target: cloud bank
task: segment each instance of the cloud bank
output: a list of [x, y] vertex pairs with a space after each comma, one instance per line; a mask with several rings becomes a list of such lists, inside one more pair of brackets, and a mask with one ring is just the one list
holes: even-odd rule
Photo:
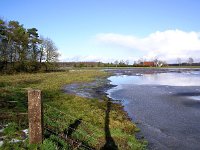
[[65, 57], [61, 58], [61, 61], [74, 62], [101, 62], [112, 63], [117, 60], [119, 61], [122, 60], [126, 61], [127, 59], [130, 63], [131, 64], [138, 58], [132, 57], [114, 57], [102, 56], [98, 55], [100, 56], [92, 55], [77, 55], [75, 56], [68, 56], [66, 59]]
[[118, 47], [121, 47], [122, 50], [127, 49], [134, 54], [135, 53], [140, 52], [144, 53], [144, 55], [140, 57], [147, 59], [152, 60], [150, 59], [158, 58], [167, 61], [176, 61], [177, 58], [182, 58], [180, 59], [185, 60], [190, 57], [194, 58], [196, 61], [200, 62], [200, 55], [199, 57], [200, 51], [200, 33], [198, 32], [187, 32], [179, 30], [167, 30], [162, 32], [158, 31], [147, 36], [142, 38], [134, 36], [135, 35], [124, 35], [112, 33], [105, 33], [97, 34], [96, 36], [96, 40], [101, 44]]

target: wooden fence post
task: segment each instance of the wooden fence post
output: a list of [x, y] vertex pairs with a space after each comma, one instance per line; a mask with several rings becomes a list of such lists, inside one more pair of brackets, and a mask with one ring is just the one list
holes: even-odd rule
[[29, 128], [29, 143], [32, 144], [37, 144], [42, 143], [43, 137], [43, 119], [42, 108], [41, 91], [39, 90], [28, 90], [28, 110]]

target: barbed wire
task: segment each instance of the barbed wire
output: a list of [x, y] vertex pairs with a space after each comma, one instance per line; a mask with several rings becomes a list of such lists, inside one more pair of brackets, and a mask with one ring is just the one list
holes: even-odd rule
[[[77, 117], [75, 117], [69, 114], [64, 113], [66, 112], [60, 111], [60, 110], [49, 105], [45, 104], [46, 108], [46, 112], [44, 116], [50, 121], [57, 122], [58, 122], [60, 123], [56, 125], [56, 128], [66, 129], [70, 129], [73, 130], [73, 131], [78, 133], [83, 136], [86, 141], [93, 139], [95, 142], [96, 140], [96, 144], [99, 145], [100, 143], [97, 136], [97, 138], [94, 138], [95, 133], [100, 132], [103, 130], [101, 129], [100, 129], [81, 119], [77, 119]], [[77, 129], [70, 127], [70, 126], [66, 128], [66, 124], [63, 124], [63, 121], [67, 121], [69, 119], [65, 118], [58, 118], [60, 117], [54, 118], [56, 117], [52, 118], [51, 118], [46, 115], [48, 115], [47, 111], [51, 109], [65, 116], [67, 116], [73, 120], [76, 120], [81, 122], [81, 125], [80, 125], [84, 130], [86, 132], [83, 132]], [[92, 134], [89, 134], [88, 131], [92, 132]], [[54, 131], [51, 131], [57, 134], [59, 134]], [[92, 129], [87, 128], [90, 126]], [[80, 127], [79, 128], [80, 130]]]
[[[80, 128], [83, 129], [87, 134], [89, 130], [90, 132], [91, 130], [92, 134], [90, 134], [90, 138], [91, 136], [92, 138], [95, 133], [95, 131], [91, 129], [87, 128], [86, 129], [84, 125], [83, 127], [80, 123], [79, 128], [80, 130]], [[62, 118], [60, 121], [60, 119], [55, 122], [60, 122], [59, 123], [58, 126], [61, 126], [61, 129], [65, 129], [66, 127], [66, 123], [63, 123], [63, 122]], [[51, 118], [47, 116], [45, 116], [45, 120], [46, 119], [54, 122], [56, 121]], [[67, 121], [65, 119], [67, 118], [64, 118], [64, 121]], [[82, 134], [84, 134], [83, 131]], [[70, 128], [69, 126], [68, 128]]]
[[[76, 149], [80, 147], [83, 147], [89, 150], [94, 150], [94, 149], [88, 146], [87, 146], [81, 142], [78, 142], [72, 139], [69, 140], [71, 140], [75, 143], [79, 145], [75, 148], [73, 149]], [[51, 132], [55, 134], [61, 138], [67, 140], [67, 138], [63, 136], [59, 135], [60, 134], [46, 127], [44, 127], [45, 129], [50, 131]]]
[[58, 110], [58, 109], [46, 104], [44, 104], [48, 107], [50, 107], [50, 108], [55, 110], [66, 116], [68, 116], [73, 119], [76, 120], [83, 122], [82, 123], [87, 125], [87, 127], [90, 126], [96, 130], [97, 131], [92, 130], [95, 132], [100, 132], [98, 131], [103, 129], [101, 129], [96, 127], [85, 121], [78, 119], [75, 117], [69, 114], [67, 114], [62, 111]]
[[[66, 128], [69, 129], [70, 129], [74, 131], [75, 132], [77, 132], [83, 135], [89, 137], [87, 138], [91, 138], [96, 141], [98, 140], [96, 139], [90, 135], [88, 134], [86, 134], [80, 131], [69, 126], [69, 127]], [[62, 127], [64, 126], [66, 125], [64, 125], [60, 123], [59, 123]], [[94, 134], [93, 132], [92, 136]], [[49, 117], [49, 119], [50, 119], [50, 118]], [[86, 138], [86, 140], [87, 140], [87, 139]]]

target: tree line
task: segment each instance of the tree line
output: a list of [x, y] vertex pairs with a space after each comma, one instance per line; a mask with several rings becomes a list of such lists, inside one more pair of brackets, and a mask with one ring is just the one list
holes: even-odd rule
[[58, 59], [59, 55], [58, 50], [53, 41], [49, 38], [45, 38], [41, 36], [39, 36], [38, 31], [36, 28], [31, 28], [27, 29], [21, 24], [17, 21], [11, 21], [7, 22], [2, 19], [0, 19], [0, 71], [3, 72], [35, 72], [41, 70], [45, 70], [47, 71], [55, 67], [54, 64]]

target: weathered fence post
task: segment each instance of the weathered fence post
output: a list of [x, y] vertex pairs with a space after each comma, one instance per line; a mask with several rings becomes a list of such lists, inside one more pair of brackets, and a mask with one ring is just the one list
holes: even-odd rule
[[42, 143], [43, 137], [43, 120], [42, 108], [41, 91], [39, 90], [28, 90], [28, 109], [29, 127], [29, 143], [32, 144], [37, 144]]

